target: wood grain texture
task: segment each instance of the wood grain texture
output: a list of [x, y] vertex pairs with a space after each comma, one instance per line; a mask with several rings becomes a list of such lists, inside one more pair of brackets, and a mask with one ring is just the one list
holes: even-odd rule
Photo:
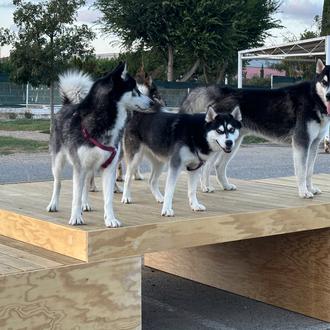
[[[71, 202], [71, 181], [64, 181], [61, 196], [60, 212], [52, 214], [46, 212], [45, 207], [51, 194], [52, 184], [49, 182], [3, 185], [0, 190], [0, 208], [8, 210], [0, 212], [0, 234], [11, 237], [85, 261], [97, 261], [120, 257], [137, 256], [150, 252], [225, 242], [330, 227], [330, 211], [329, 196], [327, 192], [308, 201], [298, 198], [293, 178], [272, 179], [272, 184], [268, 181], [251, 181], [233, 180], [238, 186], [240, 190], [231, 192], [217, 191], [212, 194], [199, 194], [201, 202], [207, 207], [207, 212], [192, 212], [187, 204], [186, 176], [182, 174], [175, 193], [174, 204], [176, 214], [174, 218], [160, 217], [160, 204], [154, 202], [146, 182], [133, 182], [133, 204], [125, 205], [120, 203], [121, 195], [115, 194], [114, 204], [118, 218], [123, 221], [124, 227], [116, 229], [108, 229], [104, 227], [103, 212], [103, 201], [101, 192], [91, 194], [91, 201], [94, 211], [83, 214], [87, 225], [74, 227], [67, 225]], [[314, 178], [323, 181], [330, 192], [330, 175], [321, 175]], [[286, 186], [281, 181], [289, 181]]]
[[46, 269], [59, 267], [65, 265], [71, 265], [81, 263], [81, 261], [76, 259], [71, 258], [43, 249], [26, 243], [20, 242], [0, 235], [0, 276], [4, 274], [10, 274], [41, 269]]
[[62, 267], [51, 270], [42, 270], [0, 277], [0, 329], [22, 329], [45, 330], [49, 329], [68, 330], [90, 330], [103, 329], [120, 330], [141, 329], [141, 257]]
[[220, 244], [201, 247], [154, 253], [145, 255], [145, 265], [189, 279], [284, 308], [326, 321], [330, 322], [330, 229], [324, 229], [299, 233]]
[[44, 221], [34, 218], [9, 211], [0, 209], [0, 235], [8, 237], [34, 245], [65, 255], [85, 261], [87, 260], [87, 236], [85, 232], [75, 227], [64, 227], [56, 223]]

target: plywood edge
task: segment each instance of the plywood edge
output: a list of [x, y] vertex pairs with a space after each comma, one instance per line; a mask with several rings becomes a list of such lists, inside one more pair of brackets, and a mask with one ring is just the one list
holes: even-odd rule
[[0, 209], [0, 235], [15, 239], [33, 245], [77, 259], [84, 261], [87, 261], [88, 256], [87, 251], [88, 237], [86, 232], [76, 227], [69, 227], [23, 215], [10, 211]]
[[270, 236], [326, 228], [330, 228], [330, 203], [326, 203], [303, 207], [276, 209], [245, 213], [232, 214], [177, 221], [173, 220], [162, 223], [150, 224], [112, 229], [88, 231], [88, 261], [94, 261], [106, 259], [142, 255], [146, 253], [181, 248], [191, 247]]

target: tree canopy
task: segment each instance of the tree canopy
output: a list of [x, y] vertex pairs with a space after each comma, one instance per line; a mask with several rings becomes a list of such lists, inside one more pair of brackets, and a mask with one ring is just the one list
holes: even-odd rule
[[[123, 41], [123, 45], [129, 47], [156, 48], [167, 60], [167, 80], [173, 80], [174, 59], [185, 59], [184, 63], [191, 76], [199, 67], [203, 69], [204, 75], [208, 76], [208, 71], [216, 72], [220, 75], [224, 68], [228, 68], [231, 64], [236, 63], [236, 54], [237, 50], [261, 44], [266, 36], [268, 30], [279, 26], [277, 21], [272, 18], [272, 14], [276, 12], [279, 5], [279, 0], [234, 0], [230, 1], [214, 0], [176, 0], [166, 1], [160, 0], [135, 2], [135, 0], [96, 0], [96, 7], [103, 13], [100, 22], [104, 33], [117, 34]], [[184, 76], [189, 78], [189, 74]]]
[[73, 56], [82, 57], [91, 55], [94, 51], [89, 42], [95, 37], [95, 33], [91, 31], [87, 25], [74, 25], [76, 18], [78, 9], [85, 4], [85, 0], [44, 0], [36, 3], [23, 0], [13, 0], [13, 4], [17, 7], [14, 13], [14, 21], [18, 28], [18, 32], [11, 53], [11, 62], [13, 70], [11, 72], [11, 79], [19, 83], [30, 83], [36, 86], [42, 84], [50, 85], [51, 97], [51, 113], [53, 118], [53, 84], [56, 80], [59, 73]]

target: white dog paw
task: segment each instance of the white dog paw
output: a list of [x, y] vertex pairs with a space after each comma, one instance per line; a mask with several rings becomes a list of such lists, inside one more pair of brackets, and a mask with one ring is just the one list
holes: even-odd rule
[[84, 225], [84, 221], [81, 215], [74, 215], [76, 216], [72, 216], [69, 221], [69, 224], [74, 226], [75, 225]]
[[309, 189], [312, 194], [314, 195], [318, 195], [322, 193], [321, 189], [317, 188], [319, 187], [314, 186], [310, 189]]
[[138, 181], [143, 180], [144, 180], [144, 176], [139, 173], [136, 173], [134, 176], [134, 180]]
[[212, 186], [201, 185], [201, 188], [204, 193], [213, 193], [215, 190], [216, 189]]
[[121, 227], [122, 225], [120, 221], [115, 218], [109, 218], [105, 216], [105, 223], [106, 227], [113, 228]]
[[116, 182], [114, 189], [114, 193], [122, 193], [123, 191], [123, 190]]
[[47, 206], [46, 210], [49, 212], [58, 212], [58, 205], [56, 203], [52, 203], [52, 202]]
[[161, 204], [164, 202], [164, 198], [162, 194], [160, 192], [159, 194], [155, 194], [154, 196], [157, 202]]
[[191, 207], [192, 210], [196, 212], [206, 211], [206, 207], [204, 205], [197, 203], [196, 204], [192, 204]]
[[161, 214], [162, 216], [169, 217], [173, 217], [174, 215], [174, 210], [170, 208], [163, 208]]
[[233, 191], [237, 190], [237, 189], [236, 185], [232, 184], [229, 183], [229, 184], [223, 186], [225, 191]]
[[305, 190], [307, 191], [303, 191], [299, 192], [299, 194], [300, 198], [307, 199], [311, 199], [315, 196], [314, 195], [312, 192]]
[[91, 206], [87, 203], [83, 203], [82, 206], [82, 211], [84, 212], [88, 212], [92, 211], [92, 210]]
[[132, 203], [132, 198], [127, 196], [123, 196], [121, 200], [122, 203], [124, 204], [128, 204]]

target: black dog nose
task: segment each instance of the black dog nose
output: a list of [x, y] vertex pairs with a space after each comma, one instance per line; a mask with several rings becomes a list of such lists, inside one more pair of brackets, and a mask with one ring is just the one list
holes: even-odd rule
[[327, 93], [326, 96], [327, 101], [330, 101], [330, 93]]
[[150, 100], [150, 107], [154, 106], [155, 102], [152, 100]]
[[231, 140], [227, 140], [225, 141], [226, 147], [231, 148], [233, 144], [233, 141]]

